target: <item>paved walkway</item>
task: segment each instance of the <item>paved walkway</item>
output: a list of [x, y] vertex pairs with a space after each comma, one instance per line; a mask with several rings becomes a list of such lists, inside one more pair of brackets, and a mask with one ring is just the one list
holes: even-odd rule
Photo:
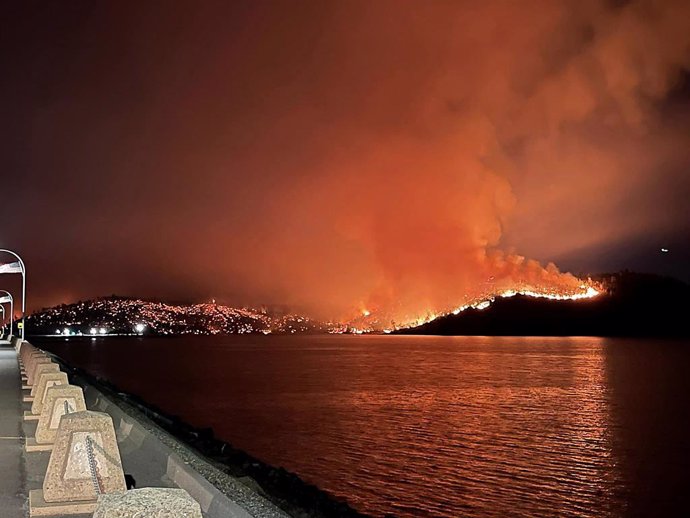
[[28, 514], [28, 509], [26, 487], [26, 475], [23, 454], [23, 442], [22, 421], [23, 407], [22, 403], [21, 382], [17, 354], [7, 341], [0, 341], [0, 515], [4, 518], [25, 518]]

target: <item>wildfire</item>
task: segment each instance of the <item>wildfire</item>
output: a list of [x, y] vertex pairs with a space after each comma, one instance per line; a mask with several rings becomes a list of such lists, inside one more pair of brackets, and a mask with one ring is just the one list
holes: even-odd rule
[[441, 317], [449, 315], [457, 315], [464, 311], [471, 309], [476, 310], [483, 310], [489, 307], [497, 298], [510, 298], [518, 295], [522, 296], [554, 300], [578, 300], [591, 299], [598, 296], [602, 293], [602, 287], [590, 279], [574, 288], [541, 288], [532, 286], [526, 287], [506, 289], [491, 295], [478, 297], [472, 301], [446, 311], [429, 311], [422, 316], [414, 317], [393, 326], [383, 326], [378, 323], [385, 320], [381, 315], [375, 314], [368, 310], [362, 310], [359, 317], [346, 328], [349, 332], [357, 334], [372, 332], [379, 332], [390, 333], [395, 330], [420, 326]]

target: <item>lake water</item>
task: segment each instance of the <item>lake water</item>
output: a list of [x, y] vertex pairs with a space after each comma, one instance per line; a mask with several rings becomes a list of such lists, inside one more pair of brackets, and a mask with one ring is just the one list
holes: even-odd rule
[[282, 466], [372, 515], [459, 517], [526, 516], [690, 516], [690, 344], [667, 341], [560, 338], [345, 336], [247, 336], [159, 339], [111, 338], [48, 342], [40, 344], [70, 362], [108, 380], [198, 427], [212, 427], [218, 436], [273, 465]]

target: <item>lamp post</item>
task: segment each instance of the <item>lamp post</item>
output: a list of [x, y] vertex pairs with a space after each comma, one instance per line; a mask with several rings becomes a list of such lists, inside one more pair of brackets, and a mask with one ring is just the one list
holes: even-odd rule
[[[21, 338], [22, 342], [24, 341], [25, 331], [24, 327], [25, 319], [26, 295], [26, 269], [23, 261], [20, 256], [16, 253], [10, 250], [6, 249], [0, 249], [0, 252], [8, 253], [14, 256], [18, 260], [20, 268], [20, 272], [22, 275], [22, 300], [21, 331]], [[16, 273], [18, 272], [10, 270], [10, 271], [6, 273]]]
[[9, 338], [11, 341], [13, 329], [13, 318], [14, 314], [13, 309], [13, 298], [10, 292], [6, 290], [0, 290], [0, 293], [4, 293], [7, 295], [0, 298], [0, 304], [3, 304], [9, 301], [10, 305], [10, 319]]
[[0, 305], [0, 309], [2, 310], [2, 330], [0, 333], [0, 339], [4, 339], [4, 331], [6, 315], [6, 311], [4, 306], [2, 305]]

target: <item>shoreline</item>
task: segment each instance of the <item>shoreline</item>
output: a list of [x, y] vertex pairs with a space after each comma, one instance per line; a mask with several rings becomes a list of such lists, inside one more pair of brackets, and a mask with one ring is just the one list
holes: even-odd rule
[[68, 375], [71, 384], [81, 386], [86, 392], [90, 386], [100, 392], [129, 417], [138, 421], [150, 432], [165, 442], [165, 434], [179, 444], [167, 444], [179, 454], [191, 453], [189, 462], [197, 472], [220, 491], [227, 494], [227, 480], [203, 466], [204, 462], [195, 462], [193, 456], [197, 456], [228, 478], [239, 483], [292, 517], [307, 518], [365, 518], [369, 516], [354, 509], [345, 501], [302, 480], [298, 475], [283, 468], [270, 465], [216, 437], [211, 428], [197, 428], [145, 401], [137, 395], [126, 393], [110, 382], [96, 377], [80, 368], [74, 367], [55, 354], [50, 353]]

